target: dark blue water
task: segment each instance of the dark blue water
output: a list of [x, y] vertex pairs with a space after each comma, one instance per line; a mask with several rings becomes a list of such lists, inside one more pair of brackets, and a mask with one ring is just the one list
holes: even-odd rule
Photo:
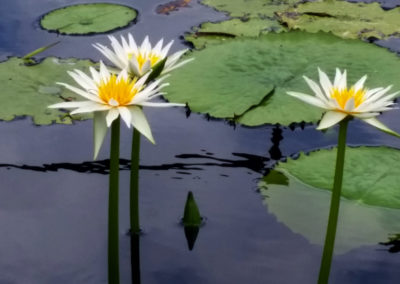
[[[141, 154], [140, 189], [141, 221], [144, 232], [141, 238], [141, 268], [143, 284], [203, 284], [246, 283], [253, 284], [276, 283], [316, 283], [322, 247], [311, 244], [302, 236], [294, 233], [266, 210], [256, 189], [258, 180], [276, 160], [298, 153], [335, 145], [337, 128], [324, 133], [316, 131], [313, 126], [293, 129], [268, 126], [255, 128], [233, 127], [222, 121], [208, 120], [201, 115], [193, 114], [186, 118], [185, 109], [145, 109], [157, 143], [156, 147], [143, 139]], [[92, 122], [88, 121], [70, 125], [34, 126], [29, 117], [11, 122], [0, 122], [0, 284], [73, 284], [77, 283], [98, 284], [107, 282], [107, 217], [108, 179], [107, 175], [108, 139], [104, 145], [97, 162], [91, 161], [92, 145]], [[0, 58], [23, 55], [39, 47], [61, 39], [60, 44], [40, 55], [100, 59], [100, 55], [90, 46], [94, 42], [109, 43], [105, 35], [84, 37], [62, 36], [41, 30], [38, 24], [39, 16], [64, 5], [91, 1], [15, 0], [0, 7]], [[193, 1], [188, 7], [167, 15], [156, 15], [155, 10], [161, 0], [122, 1], [109, 1], [133, 6], [139, 10], [140, 16], [137, 24], [113, 34], [124, 34], [129, 31], [139, 38], [147, 34], [156, 39], [163, 37], [176, 40], [175, 49], [184, 47], [178, 38], [193, 26], [207, 20], [220, 20], [226, 17]], [[332, 283], [398, 283], [400, 259], [398, 254], [388, 252], [387, 247], [378, 245], [361, 247], [335, 257], [332, 269]], [[120, 211], [121, 273], [122, 283], [130, 283], [130, 241], [126, 233], [129, 227], [128, 212], [128, 163], [131, 133], [122, 127]], [[188, 250], [183, 230], [179, 224], [188, 190], [193, 191], [201, 212], [208, 219], [201, 229], [193, 251]], [[349, 144], [386, 145], [400, 148], [400, 141], [355, 120], [349, 127]], [[381, 120], [400, 132], [398, 121], [399, 111], [392, 111], [381, 116]]]

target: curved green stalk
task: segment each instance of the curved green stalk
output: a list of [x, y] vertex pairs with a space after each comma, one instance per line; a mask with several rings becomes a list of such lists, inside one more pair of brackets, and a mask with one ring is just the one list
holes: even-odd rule
[[318, 284], [326, 284], [328, 283], [334, 248], [336, 233], [339, 210], [342, 184], [345, 155], [346, 143], [347, 128], [349, 119], [345, 118], [340, 124], [338, 143], [336, 163], [334, 182], [332, 193], [329, 216], [328, 224], [323, 253], [320, 269], [319, 275]]
[[108, 223], [108, 284], [119, 284], [119, 211], [118, 205], [119, 189], [119, 151], [120, 129], [120, 118], [118, 118], [112, 123], [111, 130], [111, 137], [110, 160], [109, 189], [109, 200]]

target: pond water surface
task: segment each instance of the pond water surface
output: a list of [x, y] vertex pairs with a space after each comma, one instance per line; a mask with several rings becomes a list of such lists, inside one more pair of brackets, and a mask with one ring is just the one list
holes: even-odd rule
[[[141, 220], [143, 231], [141, 238], [141, 265], [142, 283], [151, 284], [298, 283], [316, 283], [322, 247], [311, 243], [302, 236], [293, 232], [269, 213], [257, 191], [257, 182], [277, 160], [305, 151], [328, 147], [336, 144], [337, 128], [324, 133], [316, 131], [313, 126], [290, 128], [271, 126], [251, 128], [231, 125], [221, 120], [209, 120], [204, 116], [192, 113], [188, 118], [184, 109], [145, 109], [157, 143], [155, 146], [143, 140], [141, 152], [140, 191]], [[91, 161], [92, 145], [92, 122], [88, 121], [67, 125], [35, 126], [30, 118], [22, 118], [9, 122], [0, 121], [0, 229], [0, 283], [4, 284], [107, 283], [107, 220], [108, 178], [107, 174], [108, 140], [103, 148], [97, 162]], [[46, 56], [88, 58], [99, 61], [101, 55], [90, 46], [95, 42], [109, 43], [105, 35], [85, 36], [62, 36], [42, 30], [38, 24], [40, 16], [56, 8], [77, 3], [88, 3], [96, 1], [38, 0], [34, 1], [16, 0], [3, 5], [0, 11], [0, 59], [5, 60], [9, 56], [21, 56], [41, 46], [61, 39], [61, 44], [39, 55]], [[134, 6], [141, 13], [136, 24], [112, 34], [116, 35], [130, 32], [140, 39], [147, 35], [154, 39], [162, 37], [175, 40], [175, 50], [184, 47], [180, 37], [192, 27], [208, 20], [215, 21], [225, 19], [225, 15], [192, 1], [189, 6], [167, 15], [158, 15], [155, 11], [161, 0], [109, 1]], [[398, 283], [400, 262], [399, 254], [389, 253], [387, 247], [378, 244], [356, 248], [346, 253], [335, 256], [332, 268], [332, 283]], [[129, 227], [128, 189], [129, 173], [127, 166], [129, 156], [131, 132], [122, 127], [120, 207], [121, 283], [130, 283], [131, 275]], [[188, 190], [193, 192], [201, 212], [206, 219], [205, 225], [201, 227], [194, 249], [189, 252], [183, 229], [179, 224]], [[350, 145], [384, 145], [400, 148], [400, 141], [354, 120], [350, 125], [348, 141]], [[381, 120], [396, 131], [400, 131], [399, 110], [382, 115]]]

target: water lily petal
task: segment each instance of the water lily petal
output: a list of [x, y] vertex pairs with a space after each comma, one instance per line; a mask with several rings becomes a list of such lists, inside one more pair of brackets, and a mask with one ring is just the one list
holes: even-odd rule
[[95, 161], [97, 157], [100, 149], [102, 145], [108, 129], [106, 122], [106, 112], [94, 112], [93, 125], [93, 137], [94, 145], [93, 158]]
[[400, 138], [400, 134], [399, 134], [392, 130], [375, 118], [370, 118], [366, 119], [363, 119], [363, 121], [379, 129], [384, 132], [388, 133], [389, 134]]
[[70, 112], [71, 115], [83, 113], [88, 113], [98, 111], [104, 111], [110, 109], [110, 106], [102, 104], [91, 102], [91, 104], [87, 103], [89, 104], [80, 107]]
[[317, 128], [318, 130], [322, 130], [330, 127], [336, 124], [345, 118], [347, 115], [346, 113], [334, 111], [327, 111], [323, 116]]
[[318, 68], [320, 82], [321, 86], [324, 91], [325, 95], [329, 100], [330, 97], [330, 93], [333, 87], [331, 82], [325, 72]]
[[110, 108], [106, 116], [106, 119], [107, 127], [110, 127], [113, 121], [117, 118], [118, 118], [119, 114], [119, 112], [117, 108]]
[[355, 92], [356, 92], [361, 89], [362, 89], [367, 78], [367, 75], [364, 75], [362, 78], [357, 81], [354, 85]]
[[118, 107], [119, 115], [120, 113], [121, 117], [126, 124], [129, 129], [131, 125], [131, 113], [128, 109], [127, 107]]
[[301, 100], [307, 103], [321, 108], [326, 109], [326, 104], [325, 104], [319, 99], [313, 96], [308, 95], [306, 94], [294, 92], [288, 92], [286, 93]]
[[319, 98], [323, 101], [326, 101], [326, 96], [322, 93], [321, 89], [318, 85], [317, 83], [316, 83], [312, 80], [305, 76], [303, 76], [303, 77], [309, 86], [316, 95]]
[[137, 106], [131, 106], [127, 109], [131, 112], [131, 116], [132, 120], [131, 122], [133, 126], [134, 127], [144, 136], [152, 143], [155, 144], [154, 138], [153, 138], [150, 126], [141, 108]]

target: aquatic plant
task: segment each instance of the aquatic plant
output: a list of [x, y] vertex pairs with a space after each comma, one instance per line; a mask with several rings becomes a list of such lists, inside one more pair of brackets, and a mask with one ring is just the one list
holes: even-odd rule
[[118, 212], [119, 203], [118, 199], [119, 185], [119, 150], [120, 128], [120, 116], [129, 129], [131, 125], [152, 142], [154, 143], [150, 127], [141, 108], [143, 106], [163, 107], [166, 106], [180, 106], [181, 104], [148, 102], [152, 99], [162, 94], [160, 91], [167, 83], [162, 83], [163, 78], [154, 81], [150, 84], [145, 84], [150, 72], [139, 79], [129, 77], [127, 71], [123, 70], [117, 74], [110, 73], [106, 66], [100, 61], [100, 72], [90, 67], [91, 77], [79, 70], [74, 70], [68, 74], [80, 85], [81, 89], [65, 83], [57, 83], [88, 100], [84, 101], [66, 102], [50, 105], [49, 108], [74, 108], [71, 114], [86, 113], [94, 112], [94, 160], [96, 158], [108, 129], [111, 125], [110, 167], [109, 188], [108, 245], [109, 283], [119, 283], [119, 254], [118, 233], [119, 229]]
[[387, 94], [391, 86], [384, 88], [380, 87], [369, 90], [363, 86], [368, 76], [365, 75], [349, 88], [347, 86], [347, 72], [336, 69], [336, 73], [333, 84], [324, 72], [319, 69], [319, 77], [320, 85], [304, 75], [304, 79], [315, 94], [314, 96], [296, 92], [287, 92], [288, 94], [309, 104], [326, 110], [317, 128], [321, 130], [328, 128], [338, 123], [340, 123], [334, 180], [330, 207], [328, 223], [318, 282], [320, 284], [328, 283], [330, 270], [334, 248], [339, 210], [345, 158], [347, 128], [349, 120], [353, 117], [359, 118], [371, 125], [387, 133], [400, 137], [400, 135], [391, 130], [375, 118], [380, 112], [390, 110], [394, 104], [392, 100], [397, 96], [398, 92]]
[[141, 77], [152, 69], [154, 73], [154, 67], [165, 59], [165, 63], [162, 69], [162, 74], [169, 72], [183, 65], [192, 60], [191, 58], [178, 63], [178, 61], [183, 54], [188, 50], [185, 49], [181, 50], [167, 57], [167, 55], [174, 41], [170, 41], [167, 45], [163, 46], [163, 39], [159, 40], [153, 48], [147, 35], [141, 45], [137, 45], [132, 35], [129, 32], [127, 41], [122, 35], [120, 44], [114, 36], [109, 36], [113, 50], [99, 43], [92, 45], [97, 49], [117, 67], [120, 69], [127, 69], [131, 76], [136, 76]]

